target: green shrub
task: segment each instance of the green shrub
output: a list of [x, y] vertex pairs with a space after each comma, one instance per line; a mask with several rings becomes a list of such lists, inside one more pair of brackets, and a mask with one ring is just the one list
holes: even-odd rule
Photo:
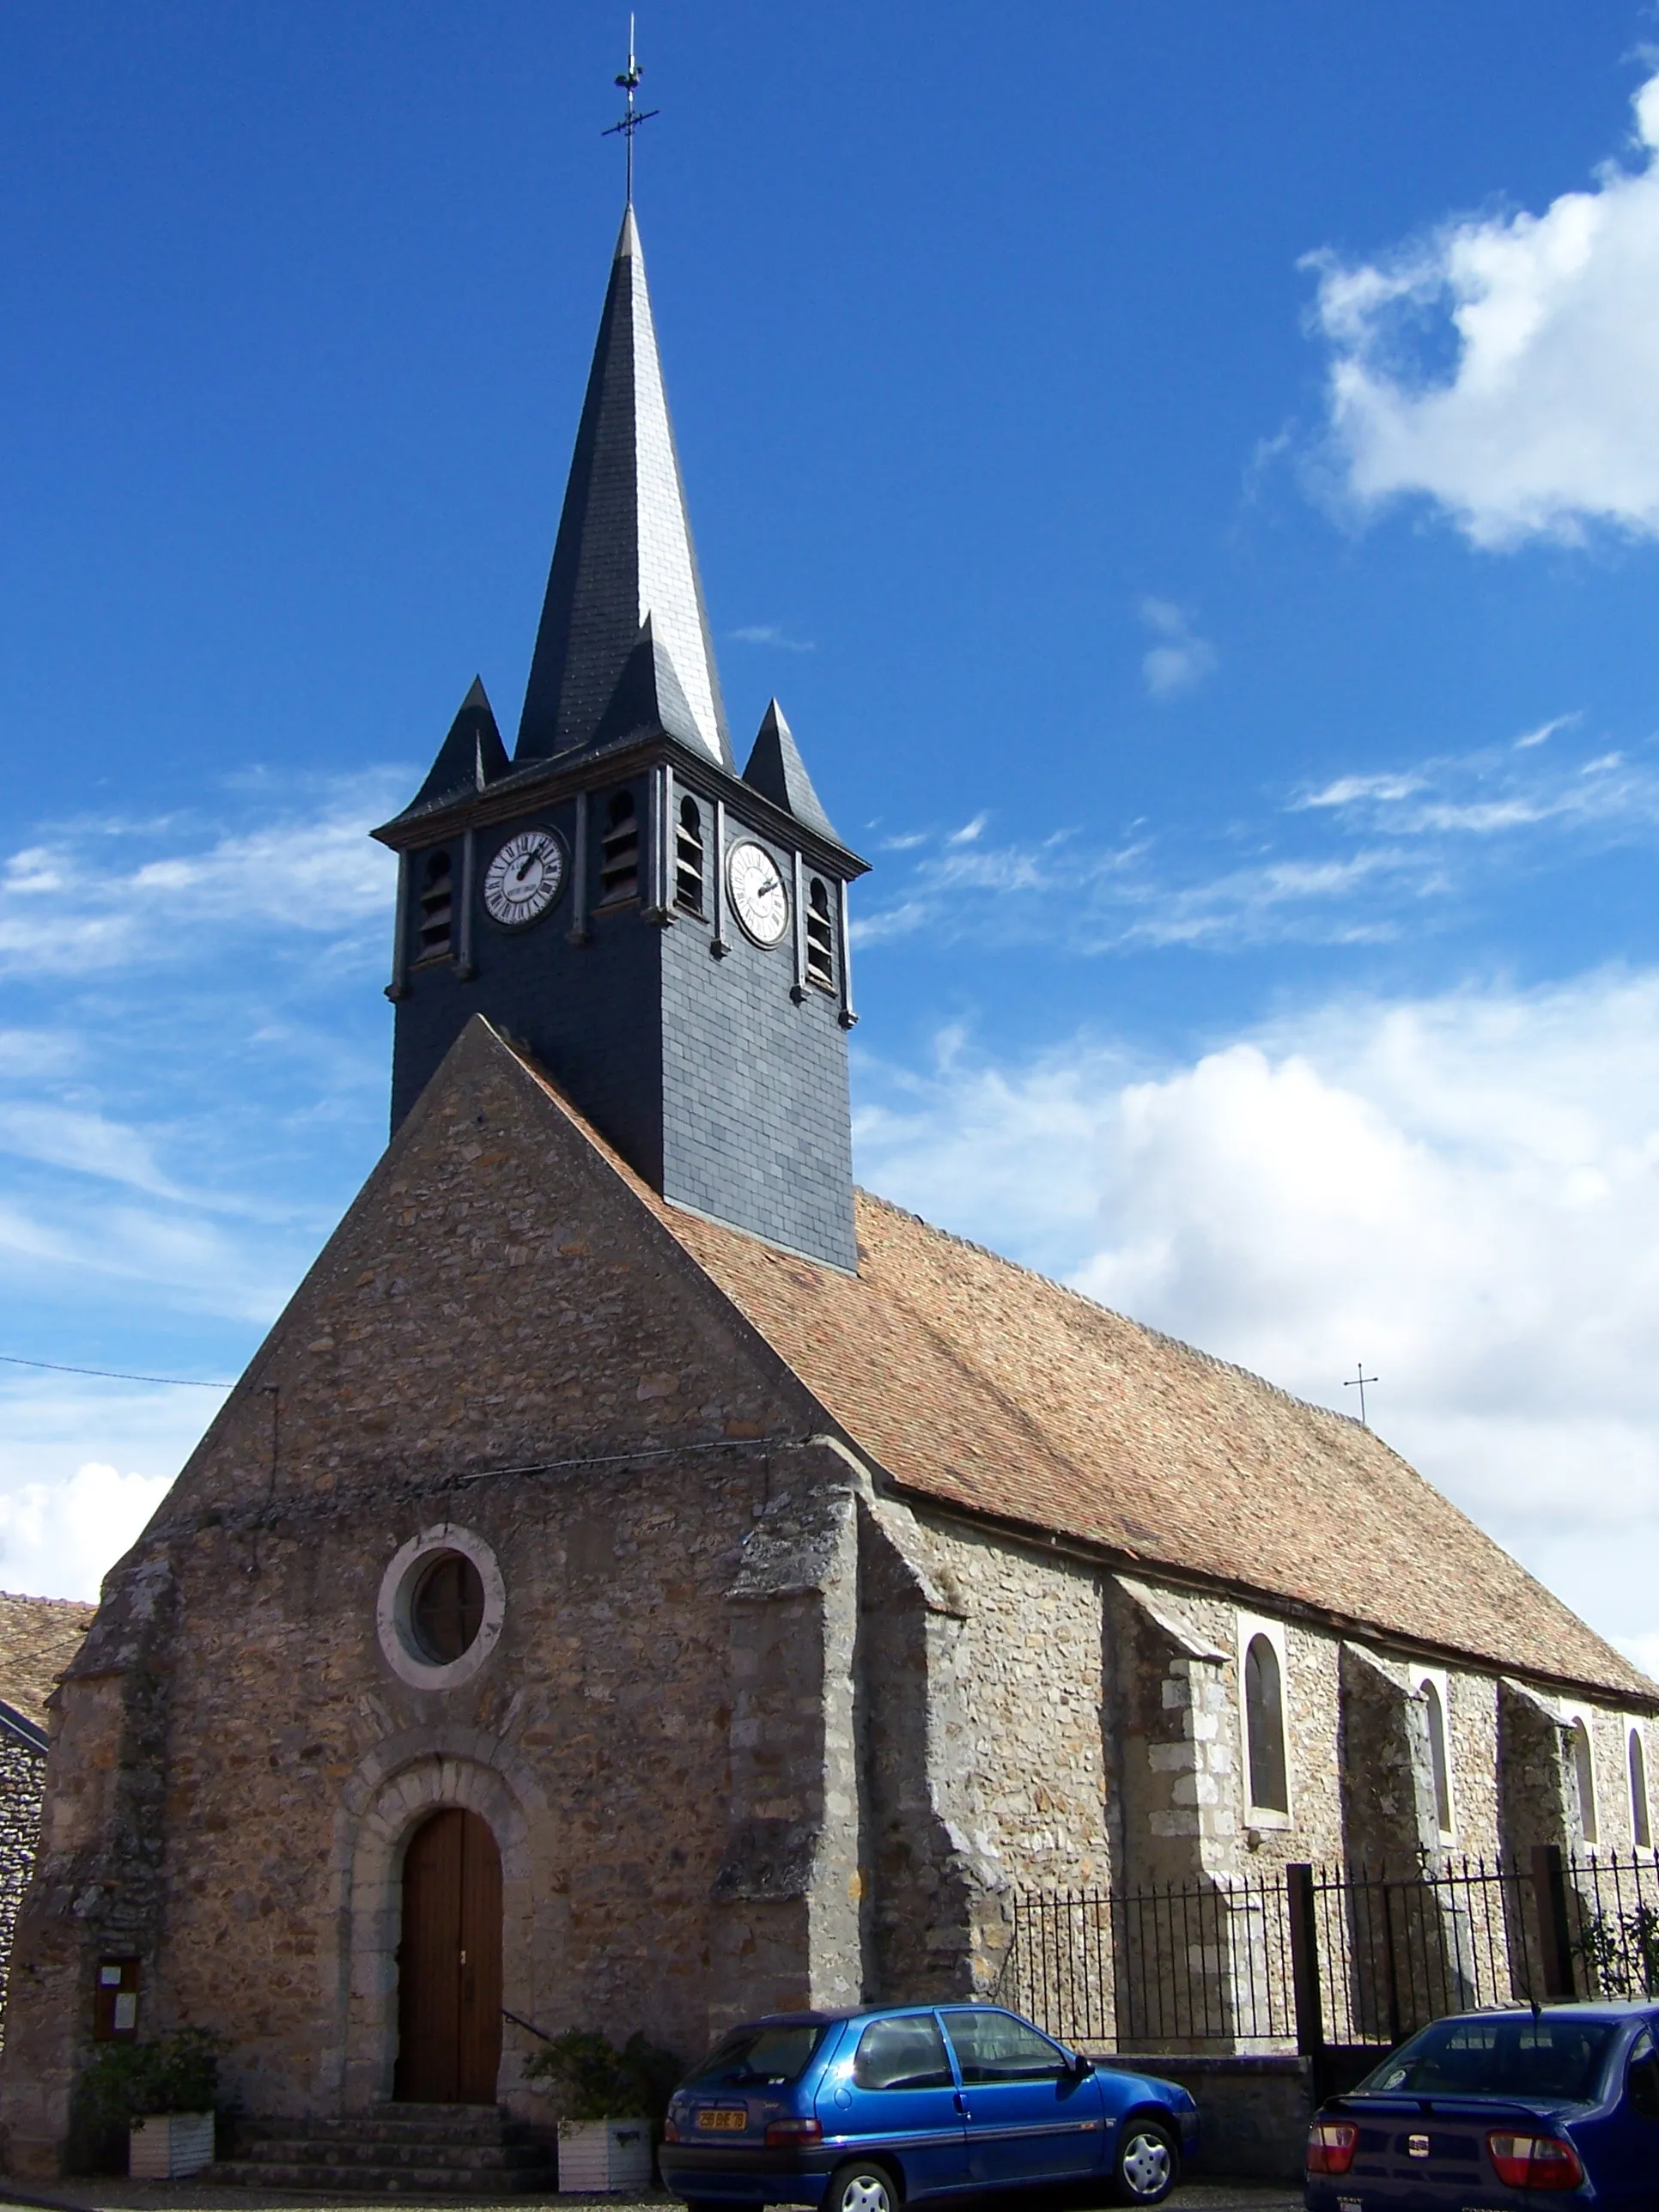
[[214, 2031], [186, 2027], [150, 2042], [107, 2042], [79, 2076], [76, 2101], [87, 2122], [96, 2129], [125, 2129], [137, 2120], [163, 2113], [211, 2111], [217, 2104], [220, 2038]]
[[579, 2122], [641, 2118], [659, 2125], [668, 2101], [685, 2069], [674, 2053], [650, 2043], [642, 2033], [635, 2033], [619, 2051], [599, 2033], [576, 2030], [544, 2043], [524, 2067], [526, 2080], [545, 2084], [558, 2120]]

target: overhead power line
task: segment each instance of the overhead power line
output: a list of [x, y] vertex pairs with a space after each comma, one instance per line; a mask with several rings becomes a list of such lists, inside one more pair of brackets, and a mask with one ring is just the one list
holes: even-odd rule
[[138, 1382], [227, 1390], [235, 1387], [232, 1382], [131, 1373], [121, 1370], [108, 1370], [0, 1354], [0, 1363], [21, 1365], [35, 1369], [110, 1379], [127, 1380]]

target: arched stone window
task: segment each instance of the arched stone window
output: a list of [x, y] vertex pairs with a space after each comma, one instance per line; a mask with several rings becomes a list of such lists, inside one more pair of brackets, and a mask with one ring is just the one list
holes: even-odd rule
[[420, 895], [420, 929], [418, 958], [425, 959], [448, 956], [451, 947], [453, 908], [451, 855], [446, 849], [431, 853], [426, 859]]
[[1571, 1757], [1577, 1786], [1582, 1834], [1586, 1844], [1593, 1845], [1598, 1841], [1598, 1823], [1592, 1743], [1587, 1722], [1582, 1715], [1572, 1717], [1570, 1728]]
[[639, 830], [635, 799], [631, 791], [623, 790], [611, 794], [607, 805], [605, 827], [601, 836], [600, 903], [618, 902], [638, 896]]
[[827, 990], [834, 989], [834, 931], [830, 892], [824, 883], [816, 877], [811, 879], [807, 905], [805, 969], [807, 980]]
[[1629, 1730], [1627, 1755], [1632, 1817], [1632, 1841], [1637, 1847], [1648, 1848], [1651, 1843], [1651, 1827], [1643, 1739], [1639, 1727], [1632, 1726]]
[[1287, 1815], [1290, 1810], [1284, 1716], [1283, 1680], [1279, 1653], [1268, 1634], [1259, 1631], [1249, 1638], [1244, 1660], [1244, 1696], [1249, 1803], [1252, 1810]]
[[676, 833], [675, 905], [681, 910], [700, 918], [704, 911], [704, 841], [700, 808], [693, 799], [687, 797], [681, 803]]
[[1446, 1711], [1441, 1686], [1433, 1677], [1424, 1677], [1419, 1689], [1425, 1707], [1437, 1826], [1442, 1840], [1449, 1840], [1454, 1831], [1449, 1754]]

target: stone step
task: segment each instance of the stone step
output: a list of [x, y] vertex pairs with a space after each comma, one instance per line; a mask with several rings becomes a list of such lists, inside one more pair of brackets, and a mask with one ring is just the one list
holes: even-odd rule
[[503, 2171], [550, 2163], [553, 2153], [548, 2145], [529, 2139], [499, 2143], [447, 2142], [441, 2139], [416, 2142], [362, 2140], [350, 2136], [304, 2135], [260, 2136], [246, 2143], [239, 2163], [258, 2163], [410, 2166], [460, 2166]]
[[556, 2167], [551, 2163], [507, 2170], [459, 2166], [380, 2166], [234, 2160], [216, 2162], [197, 2178], [203, 2182], [259, 2189], [352, 2196], [478, 2196], [488, 2199], [503, 2195], [549, 2195], [556, 2188]]

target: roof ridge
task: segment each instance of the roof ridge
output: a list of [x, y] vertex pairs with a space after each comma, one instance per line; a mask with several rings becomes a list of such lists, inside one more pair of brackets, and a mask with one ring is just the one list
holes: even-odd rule
[[942, 1242], [969, 1250], [1110, 1317], [1145, 1336], [1222, 1372], [1238, 1376], [1298, 1409], [1364, 1432], [1403, 1465], [1409, 1465], [1385, 1441], [1352, 1416], [1305, 1399], [1239, 1364], [1226, 1359], [1114, 1308], [1066, 1282], [1012, 1259], [987, 1245], [941, 1227], [909, 1209], [859, 1184], [858, 1194], [895, 1216], [914, 1222]]

